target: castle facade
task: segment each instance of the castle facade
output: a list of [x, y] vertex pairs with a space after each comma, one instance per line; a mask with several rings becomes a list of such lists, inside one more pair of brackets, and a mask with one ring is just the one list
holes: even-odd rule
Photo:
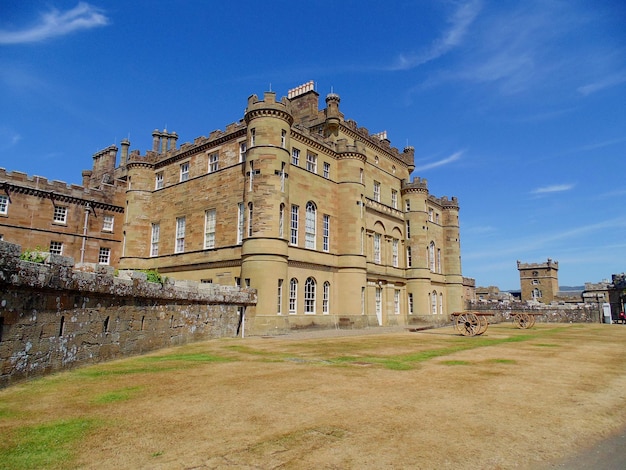
[[292, 90], [279, 101], [274, 92], [250, 96], [242, 120], [178, 148], [176, 133], [154, 130], [152, 149], [142, 155], [137, 151], [129, 152], [129, 141], [122, 141], [122, 155], [118, 165], [115, 146], [94, 155], [93, 169], [82, 173], [86, 193], [110, 184], [111, 206], [101, 210], [115, 213], [110, 262], [121, 269], [158, 269], [161, 274], [177, 279], [252, 287], [258, 291], [258, 303], [246, 312], [249, 331], [261, 333], [304, 327], [407, 325], [421, 319], [447, 318], [449, 313], [463, 309], [464, 292], [460, 258], [459, 207], [457, 199], [430, 195], [426, 179], [410, 179], [414, 166], [414, 150], [410, 146], [401, 151], [391, 146], [385, 132], [373, 135], [342, 115], [339, 95], [327, 94], [324, 109], [319, 110], [319, 96], [310, 82]]

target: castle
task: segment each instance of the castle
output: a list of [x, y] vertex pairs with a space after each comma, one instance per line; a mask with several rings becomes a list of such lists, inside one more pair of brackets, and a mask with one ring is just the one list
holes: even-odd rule
[[119, 163], [117, 146], [108, 147], [93, 156], [93, 169], [83, 172], [83, 187], [0, 170], [0, 235], [4, 240], [30, 247], [40, 246], [84, 263], [110, 264], [122, 269], [155, 269], [169, 277], [225, 285], [240, 285], [258, 290], [258, 303], [246, 311], [249, 332], [266, 333], [303, 327], [401, 325], [447, 317], [449, 313], [463, 309], [464, 281], [461, 273], [458, 200], [430, 195], [426, 179], [410, 179], [414, 166], [414, 148], [406, 147], [402, 152], [391, 146], [385, 131], [373, 135], [340, 112], [340, 97], [332, 92], [325, 97], [326, 108], [319, 110], [319, 95], [310, 81], [278, 100], [274, 92], [249, 96], [243, 119], [179, 147], [176, 132], [154, 130], [152, 149], [142, 155], [123, 139]]

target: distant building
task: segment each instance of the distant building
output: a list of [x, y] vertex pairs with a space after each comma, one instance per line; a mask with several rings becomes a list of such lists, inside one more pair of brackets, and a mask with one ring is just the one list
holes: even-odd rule
[[489, 286], [487, 287], [476, 287], [476, 297], [477, 301], [482, 302], [509, 302], [515, 300], [512, 294], [508, 292], [502, 291], [496, 286]]
[[546, 304], [550, 304], [557, 296], [559, 291], [558, 276], [558, 262], [548, 258], [546, 263], [523, 263], [517, 260], [517, 267], [520, 275], [521, 301], [536, 301]]

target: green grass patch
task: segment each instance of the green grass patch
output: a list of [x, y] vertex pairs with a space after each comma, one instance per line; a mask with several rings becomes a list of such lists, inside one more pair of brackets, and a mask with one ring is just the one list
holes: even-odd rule
[[138, 362], [146, 362], [150, 363], [157, 362], [173, 361], [180, 362], [227, 362], [232, 361], [232, 359], [220, 356], [204, 353], [180, 353], [176, 354], [172, 354], [155, 356], [149, 356], [138, 358]]
[[501, 359], [497, 358], [495, 359], [491, 359], [486, 362], [492, 363], [505, 364], [516, 364], [517, 362], [516, 360], [508, 359]]
[[94, 398], [93, 402], [97, 404], [105, 404], [118, 402], [127, 400], [131, 398], [139, 392], [143, 387], [135, 386], [137, 387], [127, 387], [122, 389], [116, 390], [102, 394]]
[[0, 445], [0, 469], [14, 470], [42, 468], [69, 467], [68, 463], [73, 459], [75, 444], [88, 432], [96, 426], [96, 420], [77, 418], [69, 420], [58, 421], [40, 425], [23, 427], [16, 430], [9, 436], [4, 436]]
[[560, 345], [548, 343], [536, 343], [538, 344], [534, 344], [534, 346], [541, 347], [551, 348], [556, 347], [560, 347]]
[[441, 364], [446, 365], [454, 366], [459, 365], [470, 365], [471, 363], [467, 361], [459, 360], [445, 360], [447, 361], [442, 361]]

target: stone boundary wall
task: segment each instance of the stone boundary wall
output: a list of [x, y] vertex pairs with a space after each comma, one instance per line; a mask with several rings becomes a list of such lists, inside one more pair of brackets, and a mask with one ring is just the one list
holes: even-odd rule
[[542, 314], [535, 317], [536, 322], [553, 323], [600, 323], [602, 316], [601, 307], [597, 303], [570, 305], [556, 305], [530, 304], [519, 302], [505, 304], [501, 303], [493, 303], [472, 302], [467, 307], [467, 311], [490, 312], [494, 315], [489, 320], [490, 323], [499, 323], [507, 321], [512, 321], [512, 316], [517, 312], [525, 313]]
[[116, 277], [111, 266], [91, 265], [92, 272], [81, 271], [75, 267], [72, 259], [55, 255], [48, 255], [44, 264], [20, 260], [21, 246], [0, 241], [0, 388], [21, 380], [79, 366], [211, 338], [236, 336], [240, 326], [240, 310], [256, 303], [256, 292], [252, 289], [185, 282], [166, 281], [164, 285], [146, 281], [146, 273], [134, 272]]

